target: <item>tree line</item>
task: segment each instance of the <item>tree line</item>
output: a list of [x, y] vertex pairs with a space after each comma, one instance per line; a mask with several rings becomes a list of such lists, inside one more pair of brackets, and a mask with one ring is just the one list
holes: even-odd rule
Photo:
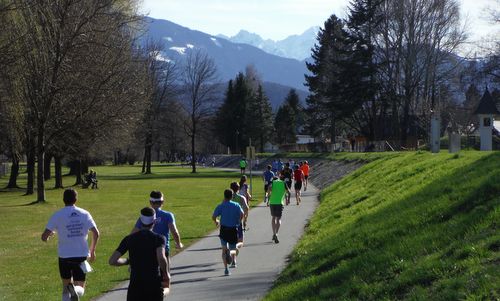
[[[326, 21], [317, 38], [317, 42], [312, 51], [312, 62], [306, 64], [311, 74], [305, 76], [311, 95], [307, 100], [308, 129], [317, 136], [330, 139], [334, 143], [337, 135], [361, 135], [370, 140], [399, 140], [401, 147], [408, 146], [410, 138], [426, 138], [432, 114], [440, 115], [445, 125], [458, 122], [458, 115], [451, 112], [466, 111], [462, 103], [457, 103], [453, 86], [465, 72], [462, 67], [465, 63], [457, 54], [459, 48], [465, 41], [467, 36], [461, 20], [459, 3], [454, 0], [354, 0], [350, 3], [346, 19], [341, 19], [333, 15]], [[487, 64], [491, 70], [483, 69], [483, 72], [490, 72], [492, 81], [499, 68], [494, 59], [500, 52], [497, 45]], [[466, 115], [470, 118], [470, 109]]]

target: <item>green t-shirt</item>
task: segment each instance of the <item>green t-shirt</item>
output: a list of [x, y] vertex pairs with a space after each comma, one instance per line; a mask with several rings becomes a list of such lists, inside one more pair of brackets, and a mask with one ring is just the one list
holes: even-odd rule
[[240, 160], [239, 165], [240, 163], [240, 168], [246, 168], [247, 164], [246, 160]]
[[286, 190], [284, 181], [280, 180], [274, 180], [272, 183], [272, 189], [269, 204], [274, 205], [283, 205], [283, 202]]

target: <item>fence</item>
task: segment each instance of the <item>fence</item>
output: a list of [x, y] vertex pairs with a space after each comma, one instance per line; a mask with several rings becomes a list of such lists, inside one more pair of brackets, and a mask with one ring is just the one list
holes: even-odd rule
[[0, 163], [0, 176], [4, 176], [8, 174], [10, 172], [9, 163]]

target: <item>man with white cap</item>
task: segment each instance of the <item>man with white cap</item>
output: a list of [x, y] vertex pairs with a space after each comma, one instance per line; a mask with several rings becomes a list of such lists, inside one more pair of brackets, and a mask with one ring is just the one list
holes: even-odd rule
[[[63, 301], [78, 301], [79, 297], [83, 296], [84, 292], [86, 277], [85, 273], [89, 271], [90, 267], [86, 261], [88, 257], [90, 261], [94, 261], [96, 256], [95, 252], [99, 236], [99, 232], [90, 212], [76, 206], [77, 198], [77, 191], [73, 189], [65, 189], [63, 196], [65, 207], [54, 213], [48, 222], [45, 230], [41, 236], [42, 241], [47, 242], [52, 235], [56, 232], [58, 233], [58, 244], [59, 270], [63, 285], [62, 298]], [[92, 233], [92, 241], [89, 249], [87, 242], [88, 232]]]
[[[168, 264], [165, 252], [165, 237], [152, 231], [156, 218], [154, 208], [146, 207], [141, 210], [140, 221], [142, 225], [140, 230], [125, 237], [116, 250], [109, 259], [109, 264], [113, 266], [131, 265], [130, 281], [127, 294], [127, 301], [140, 301], [144, 300], [155, 301], [163, 300], [163, 298], [170, 286], [170, 275], [168, 271]], [[129, 252], [129, 258], [120, 258], [127, 252]]]

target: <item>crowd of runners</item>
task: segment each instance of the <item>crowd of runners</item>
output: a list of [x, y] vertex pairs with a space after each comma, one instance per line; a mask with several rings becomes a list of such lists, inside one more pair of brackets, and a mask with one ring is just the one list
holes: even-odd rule
[[[162, 209], [164, 198], [162, 191], [151, 191], [149, 198], [149, 206], [142, 209], [138, 218], [134, 224], [130, 234], [123, 238], [109, 259], [109, 264], [113, 266], [129, 265], [130, 281], [127, 293], [127, 301], [138, 300], [161, 300], [170, 290], [170, 234], [174, 239], [176, 248], [183, 249], [180, 235], [176, 226], [174, 214]], [[90, 213], [76, 206], [78, 195], [75, 189], [65, 189], [63, 196], [64, 207], [51, 216], [41, 237], [44, 242], [58, 232], [58, 246], [59, 270], [62, 281], [62, 301], [78, 301], [85, 291], [86, 273], [92, 271], [89, 262], [95, 261], [95, 254], [100, 235], [99, 231]], [[239, 251], [244, 245], [244, 232], [249, 230], [248, 223], [248, 215], [250, 204], [252, 198], [246, 176], [243, 174], [238, 182], [231, 182], [224, 191], [223, 200], [213, 211], [212, 220], [219, 229], [219, 236], [222, 252], [222, 260], [224, 267], [224, 275], [231, 275], [229, 268], [236, 268]], [[263, 173], [265, 204], [270, 207], [272, 239], [275, 243], [279, 243], [278, 233], [280, 228], [282, 214], [285, 206], [290, 205], [292, 182], [295, 193], [296, 206], [301, 204], [301, 190], [306, 191], [310, 168], [307, 161], [301, 162], [275, 160]], [[90, 247], [87, 242], [88, 233], [92, 234]], [[127, 252], [129, 257], [123, 257]]]

